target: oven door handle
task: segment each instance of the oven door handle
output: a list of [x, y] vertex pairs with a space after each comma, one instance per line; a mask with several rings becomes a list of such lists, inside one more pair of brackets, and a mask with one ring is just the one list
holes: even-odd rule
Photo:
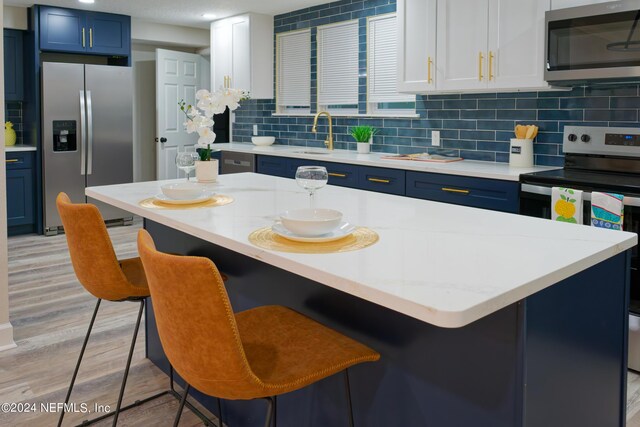
[[[539, 186], [535, 185], [527, 184], [521, 184], [521, 192], [525, 193], [536, 194], [550, 197], [552, 192], [552, 187]], [[623, 202], [625, 206], [640, 207], [640, 198], [635, 197], [631, 197], [625, 196]], [[583, 201], [591, 201], [591, 193], [587, 192], [583, 192], [582, 197]]]

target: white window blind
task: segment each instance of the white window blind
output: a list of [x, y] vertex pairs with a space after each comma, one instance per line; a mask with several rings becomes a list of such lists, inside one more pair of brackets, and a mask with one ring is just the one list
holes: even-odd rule
[[304, 31], [281, 34], [277, 36], [278, 68], [278, 77], [277, 99], [278, 109], [282, 111], [293, 109], [309, 109], [310, 105], [310, 58], [311, 54], [310, 31], [306, 30]]
[[415, 101], [415, 96], [397, 93], [397, 33], [396, 14], [370, 18], [368, 33], [369, 40], [368, 51], [368, 103], [375, 103], [406, 102]]
[[318, 57], [318, 104], [323, 107], [330, 106], [357, 106], [358, 102], [358, 21], [349, 21], [338, 24], [318, 27], [317, 33]]

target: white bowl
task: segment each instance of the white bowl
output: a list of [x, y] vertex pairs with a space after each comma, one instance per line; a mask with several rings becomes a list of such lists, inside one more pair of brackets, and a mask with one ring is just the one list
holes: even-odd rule
[[168, 198], [176, 200], [193, 200], [209, 192], [206, 187], [193, 182], [182, 182], [180, 183], [175, 183], [163, 185], [161, 187], [162, 193]]
[[271, 136], [253, 136], [251, 140], [254, 145], [259, 146], [267, 146], [272, 145], [275, 141], [275, 137]]
[[341, 212], [330, 209], [300, 209], [296, 210], [291, 210], [283, 212], [280, 217], [282, 224], [286, 229], [300, 236], [317, 236], [329, 233], [335, 230], [340, 224], [343, 216]]

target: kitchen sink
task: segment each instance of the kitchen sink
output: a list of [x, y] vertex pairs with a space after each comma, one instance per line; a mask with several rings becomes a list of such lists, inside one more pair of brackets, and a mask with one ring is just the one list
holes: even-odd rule
[[294, 151], [294, 153], [302, 154], [319, 155], [326, 155], [331, 154], [330, 152], [326, 151], [315, 151], [307, 150], [303, 150], [301, 151]]

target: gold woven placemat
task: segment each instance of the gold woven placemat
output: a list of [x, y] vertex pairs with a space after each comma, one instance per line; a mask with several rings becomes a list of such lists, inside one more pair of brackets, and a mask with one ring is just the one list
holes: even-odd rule
[[374, 244], [379, 240], [379, 235], [374, 231], [365, 227], [359, 227], [351, 234], [341, 239], [329, 242], [298, 242], [287, 239], [278, 235], [272, 231], [271, 227], [265, 227], [252, 232], [249, 236], [249, 241], [256, 246], [266, 249], [283, 252], [313, 254], [321, 254], [345, 252], [357, 250], [365, 248]]
[[156, 209], [179, 210], [195, 209], [209, 207], [216, 207], [226, 205], [232, 203], [234, 200], [232, 196], [217, 194], [209, 199], [198, 203], [186, 204], [173, 204], [165, 203], [153, 197], [145, 199], [139, 202], [139, 205], [146, 208]]

